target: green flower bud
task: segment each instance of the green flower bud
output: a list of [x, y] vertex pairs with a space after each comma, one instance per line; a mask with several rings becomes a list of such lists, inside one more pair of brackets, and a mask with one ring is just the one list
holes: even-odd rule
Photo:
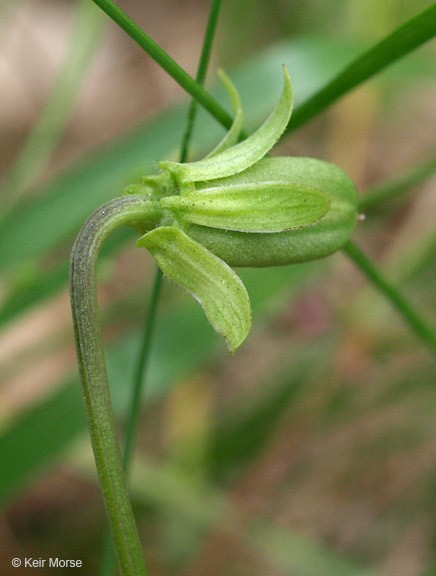
[[[325, 257], [339, 250], [349, 239], [358, 221], [358, 203], [357, 193], [354, 183], [343, 171], [333, 164], [310, 158], [286, 157], [264, 158], [246, 171], [233, 177], [213, 182], [214, 187], [218, 183], [225, 188], [229, 182], [233, 186], [255, 182], [260, 186], [263, 182], [270, 184], [274, 178], [277, 183], [292, 182], [294, 186], [307, 186], [309, 190], [323, 191], [329, 201], [329, 208], [321, 218], [308, 224], [274, 233], [249, 233], [221, 230], [201, 225], [192, 225], [186, 230], [190, 237], [202, 244], [232, 266], [257, 267], [274, 266], [309, 261]], [[204, 182], [205, 191], [213, 184]], [[201, 190], [200, 186], [195, 188]]]
[[[293, 104], [292, 88], [288, 72], [284, 66], [284, 88], [278, 105], [261, 127], [244, 141], [237, 143], [241, 131], [243, 114], [238, 94], [228, 77], [222, 76], [230, 95], [235, 113], [235, 120], [228, 134], [209, 156], [197, 162], [183, 164], [167, 161], [158, 162], [161, 174], [143, 179], [141, 186], [160, 216], [158, 225], [153, 221], [151, 232], [148, 221], [142, 231], [150, 230], [138, 240], [137, 245], [148, 249], [166, 275], [190, 292], [201, 304], [211, 325], [226, 339], [231, 351], [236, 350], [247, 336], [251, 325], [251, 315], [249, 299], [242, 282], [229, 266], [262, 267], [309, 261], [327, 256], [342, 247], [350, 237], [357, 222], [357, 194], [354, 184], [344, 172], [334, 165], [314, 159], [285, 157], [264, 158], [283, 132], [289, 121]], [[138, 193], [139, 188], [128, 190]]]

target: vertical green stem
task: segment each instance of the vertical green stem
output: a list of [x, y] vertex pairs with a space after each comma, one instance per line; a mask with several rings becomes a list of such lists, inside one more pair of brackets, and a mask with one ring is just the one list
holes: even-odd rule
[[[126, 471], [129, 465], [130, 454], [136, 433], [140, 396], [149, 353], [158, 299], [163, 275], [161, 270], [157, 268], [155, 279], [144, 331], [142, 344], [140, 350], [135, 377], [126, 433], [124, 451], [124, 464]], [[213, 41], [218, 21], [222, 0], [213, 0], [206, 29], [199, 63], [196, 76], [196, 82], [202, 86], [205, 79], [210, 58]], [[180, 162], [187, 161], [189, 143], [191, 138], [197, 110], [197, 102], [192, 98], [188, 114], [186, 128], [183, 136], [180, 157]]]
[[415, 333], [420, 338], [429, 346], [434, 354], [436, 353], [436, 331], [421, 315], [414, 307], [384, 275], [365, 254], [355, 242], [349, 240], [344, 248], [345, 252], [363, 273], [374, 285], [391, 303], [397, 310]]
[[[128, 412], [126, 429], [123, 450], [123, 465], [126, 477], [128, 477], [132, 453], [136, 437], [138, 425], [140, 404], [140, 400], [144, 385], [144, 378], [150, 352], [153, 332], [163, 273], [157, 267], [150, 301], [147, 312], [142, 339], [139, 351]], [[109, 530], [106, 530], [104, 538], [102, 558], [100, 569], [100, 576], [109, 576], [114, 573], [115, 559], [114, 548]]]
[[[131, 452], [136, 434], [140, 399], [153, 331], [159, 294], [163, 276], [161, 270], [157, 268], [146, 321], [143, 334], [143, 338], [138, 359], [127, 425], [124, 449], [124, 465], [126, 473], [129, 465]], [[205, 33], [200, 59], [196, 76], [196, 81], [203, 86], [206, 75], [220, 10], [223, 0], [213, 0]], [[182, 142], [180, 157], [180, 162], [186, 162], [189, 143], [192, 136], [192, 132], [198, 107], [196, 101], [192, 99], [188, 114], [186, 127]]]
[[145, 372], [150, 354], [152, 337], [155, 323], [157, 307], [163, 275], [160, 269], [157, 267], [146, 320], [144, 327], [143, 336], [135, 372], [134, 383], [130, 404], [129, 414], [125, 436], [123, 458], [123, 464], [127, 474], [130, 463], [132, 450], [134, 445], [137, 429], [141, 394], [143, 386]]
[[[123, 460], [124, 469], [127, 477], [128, 475], [132, 452], [137, 432], [140, 400], [144, 385], [144, 379], [149, 357], [157, 307], [163, 276], [162, 271], [157, 267], [150, 301], [147, 313], [135, 374], [130, 405], [127, 418], [127, 425], [124, 443]], [[206, 28], [196, 78], [198, 85], [203, 86], [205, 79], [210, 59], [212, 47], [218, 21], [222, 0], [213, 0]], [[181, 145], [180, 162], [187, 162], [188, 150], [198, 108], [197, 101], [193, 98], [189, 107], [186, 126]], [[107, 534], [104, 545], [104, 550], [100, 572], [100, 576], [109, 576], [113, 573], [114, 561], [114, 552], [109, 533]]]
[[141, 220], [148, 221], [158, 219], [159, 212], [155, 205], [141, 195], [132, 195], [112, 200], [95, 211], [87, 220], [77, 238], [72, 252], [70, 278], [70, 290], [77, 355], [90, 433], [96, 464], [114, 543], [123, 576], [146, 576], [147, 573], [126, 483], [121, 455], [117, 439], [108, 383], [99, 318], [96, 285], [96, 268], [97, 258], [104, 240], [115, 229], [122, 225]]
[[[196, 76], [196, 82], [203, 87], [208, 68], [212, 47], [218, 21], [222, 0], [213, 0], [206, 29], [200, 58]], [[191, 138], [196, 115], [198, 107], [198, 103], [193, 97], [189, 107], [186, 128], [182, 140], [180, 158], [181, 163], [186, 162], [188, 154], [188, 149]]]

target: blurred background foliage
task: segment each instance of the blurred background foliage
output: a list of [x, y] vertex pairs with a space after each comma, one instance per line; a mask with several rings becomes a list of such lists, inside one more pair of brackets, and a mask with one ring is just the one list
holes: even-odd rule
[[[412, 576], [432, 573], [436, 560], [436, 418], [435, 360], [341, 253], [325, 261], [296, 266], [241, 272], [253, 302], [254, 332], [233, 358], [206, 322], [198, 305], [174, 286], [165, 284], [161, 299], [132, 479], [132, 496], [152, 575], [190, 575]], [[68, 259], [72, 241], [89, 212], [152, 168], [155, 160], [176, 156], [189, 103], [181, 88], [88, 1], [2, 0], [0, 7], [1, 150], [0, 235], [0, 505], [0, 563], [3, 574], [21, 574], [9, 564], [14, 556], [81, 558], [83, 574], [96, 575], [100, 557], [105, 519], [91, 455], [75, 361], [67, 289]], [[254, 129], [270, 111], [280, 92], [282, 62], [291, 70], [297, 102], [303, 101], [364, 50], [432, 3], [427, 1], [377, 0], [234, 0], [224, 2], [207, 86], [226, 107], [226, 95], [216, 81], [216, 67], [224, 66], [240, 91], [246, 111], [246, 129]], [[336, 162], [352, 176], [361, 192], [422, 162], [434, 159], [436, 127], [436, 47], [432, 41], [345, 97], [332, 108], [281, 142], [276, 153], [313, 156]], [[355, 236], [435, 325], [436, 321], [435, 291], [436, 281], [435, 179], [430, 177], [400, 198], [370, 209]], [[124, 229], [110, 239], [101, 258], [99, 296], [114, 404], [121, 428], [154, 270], [150, 256], [134, 247], [134, 233]], [[204, 0], [126, 0], [119, 4], [190, 73], [194, 76], [210, 2]], [[223, 130], [202, 111], [196, 127], [192, 154], [198, 157], [212, 148]]]

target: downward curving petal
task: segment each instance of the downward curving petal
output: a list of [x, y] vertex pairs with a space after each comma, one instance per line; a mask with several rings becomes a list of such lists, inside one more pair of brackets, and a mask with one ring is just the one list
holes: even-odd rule
[[251, 325], [251, 310], [249, 298], [245, 287], [240, 279], [230, 267], [204, 247], [192, 240], [180, 229], [173, 227], [159, 227], [143, 236], [137, 241], [137, 245], [148, 249], [164, 273], [191, 293], [200, 303], [209, 321], [215, 330], [226, 339], [229, 349], [233, 352], [243, 343], [249, 332]]

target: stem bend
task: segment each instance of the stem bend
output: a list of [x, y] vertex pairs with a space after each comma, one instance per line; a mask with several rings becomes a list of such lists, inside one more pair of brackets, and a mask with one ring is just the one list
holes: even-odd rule
[[136, 525], [130, 501], [115, 427], [106, 368], [98, 308], [96, 284], [96, 262], [103, 242], [113, 230], [124, 224], [153, 220], [159, 217], [157, 207], [142, 195], [131, 195], [112, 200], [95, 211], [86, 221], [77, 238], [72, 251], [70, 274], [70, 292], [77, 356], [87, 415], [89, 429], [98, 473], [115, 547], [123, 576], [146, 576], [147, 572]]

